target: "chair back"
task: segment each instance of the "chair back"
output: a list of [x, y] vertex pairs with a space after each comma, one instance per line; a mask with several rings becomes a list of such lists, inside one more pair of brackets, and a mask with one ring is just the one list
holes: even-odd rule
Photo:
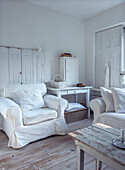
[[29, 90], [36, 89], [40, 88], [38, 89], [42, 89], [42, 96], [44, 96], [47, 92], [46, 85], [44, 83], [34, 84], [36, 83], [32, 84], [18, 84], [6, 86], [4, 89], [4, 97], [5, 97], [9, 98], [13, 100], [18, 104], [19, 104], [19, 100], [17, 94], [16, 96], [16, 92], [23, 90], [27, 90], [28, 91]]

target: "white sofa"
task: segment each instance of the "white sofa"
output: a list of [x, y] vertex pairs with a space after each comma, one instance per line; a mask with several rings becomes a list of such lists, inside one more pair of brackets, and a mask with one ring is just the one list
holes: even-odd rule
[[[67, 102], [65, 99], [59, 98], [55, 96], [46, 94], [47, 90], [45, 84], [41, 83], [43, 84], [31, 84], [15, 85], [11, 85], [5, 88], [4, 91], [4, 96], [6, 97], [1, 97], [0, 100], [0, 129], [2, 129], [7, 135], [9, 139], [8, 146], [11, 147], [16, 148], [20, 148], [26, 145], [31, 142], [53, 135], [58, 134], [63, 135], [67, 133], [67, 126], [64, 117], [64, 111], [67, 106]], [[40, 89], [41, 91], [41, 95], [44, 102], [44, 106], [42, 107], [27, 111], [23, 111], [22, 107], [21, 107], [19, 99], [18, 92], [25, 92], [34, 90], [35, 89]], [[34, 102], [33, 105], [36, 101], [33, 97]]]
[[[106, 89], [102, 88], [103, 91], [101, 91], [102, 93], [102, 97], [97, 99], [94, 99], [90, 101], [90, 106], [94, 113], [94, 117], [93, 124], [98, 123], [100, 123], [108, 125], [117, 129], [125, 129], [125, 106], [124, 102], [125, 96], [125, 89], [123, 90], [116, 88], [114, 88], [110, 90], [111, 92], [106, 94], [106, 96], [105, 97], [104, 90]], [[106, 111], [106, 106], [108, 110], [110, 110], [111, 111]], [[113, 91], [113, 95], [112, 93]], [[104, 100], [105, 98], [105, 102]], [[113, 108], [114, 106], [114, 110]]]

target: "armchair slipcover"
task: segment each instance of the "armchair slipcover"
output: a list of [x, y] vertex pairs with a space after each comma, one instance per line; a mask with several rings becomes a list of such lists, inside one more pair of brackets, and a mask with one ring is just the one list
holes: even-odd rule
[[[67, 131], [67, 126], [64, 117], [64, 111], [67, 106], [67, 102], [65, 99], [59, 98], [55, 96], [46, 94], [47, 90], [45, 84], [41, 83], [42, 84], [31, 84], [15, 85], [11, 85], [5, 88], [4, 91], [4, 97], [0, 98], [0, 129], [2, 129], [7, 135], [9, 139], [8, 146], [11, 147], [16, 148], [20, 148], [26, 145], [31, 142], [56, 134], [64, 135]], [[29, 110], [28, 112], [24, 112], [21, 107], [18, 98], [15, 94], [19, 91], [22, 90], [26, 90], [33, 89], [40, 88], [42, 91], [42, 95], [45, 105], [43, 108], [33, 109], [35, 110]]]
[[91, 100], [90, 105], [90, 106], [94, 113], [94, 117], [93, 124], [98, 123], [106, 124], [107, 125], [117, 129], [125, 129], [125, 113], [118, 113], [114, 111], [115, 112], [106, 112], [106, 106], [104, 101], [102, 97], [100, 98], [99, 98]]

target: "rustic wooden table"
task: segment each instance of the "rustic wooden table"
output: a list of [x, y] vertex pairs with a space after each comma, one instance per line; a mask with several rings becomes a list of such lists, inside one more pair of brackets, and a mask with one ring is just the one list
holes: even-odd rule
[[101, 166], [102, 162], [103, 162], [109, 166], [117, 170], [125, 170], [125, 150], [120, 149], [116, 147], [112, 144], [112, 140], [114, 139], [118, 139], [120, 134], [120, 131], [112, 128], [108, 126], [101, 124], [100, 125], [99, 123], [92, 126], [89, 126], [85, 128], [75, 131], [68, 134], [74, 139], [77, 146], [77, 148], [78, 170], [84, 170], [84, 152], [86, 152], [90, 154], [95, 157], [97, 161], [96, 165], [96, 169], [101, 169]]

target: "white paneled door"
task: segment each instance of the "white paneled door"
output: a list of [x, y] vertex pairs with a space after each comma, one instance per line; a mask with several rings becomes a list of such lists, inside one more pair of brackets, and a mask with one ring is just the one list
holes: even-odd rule
[[102, 86], [104, 86], [105, 74], [105, 64], [108, 63], [109, 69], [109, 83], [110, 87], [114, 87], [112, 86], [119, 87], [120, 85], [120, 75], [121, 67], [122, 49], [122, 36], [123, 28], [122, 26], [118, 26], [116, 27], [102, 31], [96, 33], [96, 52], [95, 77], [95, 84], [96, 88], [98, 88]]

